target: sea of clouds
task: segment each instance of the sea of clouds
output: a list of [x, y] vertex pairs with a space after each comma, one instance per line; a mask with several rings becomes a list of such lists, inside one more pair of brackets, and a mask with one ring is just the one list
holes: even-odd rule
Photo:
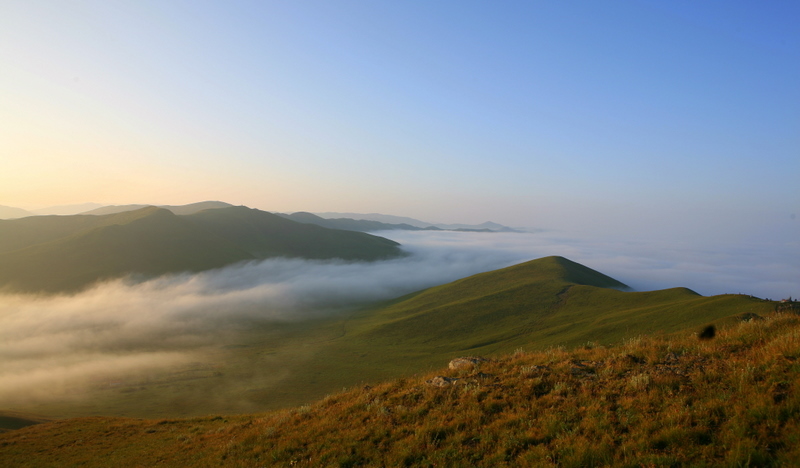
[[705, 295], [740, 293], [775, 299], [799, 295], [800, 257], [798, 245], [749, 244], [703, 246], [580, 238], [555, 232], [507, 233], [386, 231], [378, 234], [400, 242], [409, 255], [403, 258], [371, 263], [277, 259], [242, 264], [203, 273], [171, 275], [136, 284], [124, 279], [103, 283], [78, 294], [51, 296], [0, 294], [0, 401], [26, 395], [50, 393], [104, 373], [127, 373], [180, 364], [192, 360], [192, 353], [257, 322], [290, 321], [339, 313], [355, 305], [391, 298], [475, 274], [550, 255], [560, 255], [616, 278], [638, 291], [684, 286]]

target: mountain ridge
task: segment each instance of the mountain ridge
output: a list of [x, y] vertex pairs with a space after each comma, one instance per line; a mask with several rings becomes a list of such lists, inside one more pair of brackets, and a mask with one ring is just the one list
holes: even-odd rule
[[219, 201], [206, 201], [182, 205], [151, 205], [143, 204], [121, 205], [108, 205], [80, 213], [84, 215], [99, 215], [114, 214], [128, 211], [132, 211], [151, 206], [155, 206], [166, 209], [178, 215], [184, 215], [193, 214], [206, 209], [210, 209], [227, 208], [235, 205]]
[[[476, 232], [526, 232], [489, 221], [477, 225], [465, 224], [456, 224], [430, 223], [412, 218], [374, 213], [365, 214], [355, 213], [323, 213], [296, 212], [292, 213], [274, 213], [280, 216], [300, 222], [320, 225], [327, 228], [366, 232], [385, 230], [442, 230]], [[206, 209], [228, 208], [235, 205], [219, 201], [205, 201], [181, 205], [153, 205], [149, 204], [101, 205], [96, 203], [56, 206], [35, 210], [25, 210], [13, 207], [0, 206], [0, 219], [15, 219], [23, 217], [56, 215], [63, 216], [80, 214], [85, 215], [105, 215], [137, 210], [150, 206], [157, 206], [171, 211], [176, 214], [183, 215], [193, 214]]]
[[338, 229], [363, 232], [370, 232], [386, 230], [410, 230], [414, 231], [429, 230], [440, 230], [439, 228], [433, 227], [422, 228], [405, 223], [395, 224], [385, 223], [372, 220], [360, 220], [349, 218], [325, 218], [306, 212], [297, 212], [289, 214], [275, 213], [278, 215], [287, 219], [303, 223], [313, 224], [333, 229]]
[[489, 221], [477, 225], [465, 224], [456, 224], [432, 223], [408, 217], [389, 215], [374, 213], [365, 214], [361, 213], [350, 213], [322, 212], [313, 214], [324, 219], [350, 219], [381, 222], [392, 225], [404, 224], [423, 229], [437, 228], [443, 230], [480, 231], [503, 232], [525, 232], [520, 230]]

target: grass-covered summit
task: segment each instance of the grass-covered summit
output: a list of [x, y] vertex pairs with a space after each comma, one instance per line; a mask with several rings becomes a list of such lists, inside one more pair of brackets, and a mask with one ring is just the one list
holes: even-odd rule
[[627, 290], [624, 284], [602, 273], [562, 257], [551, 256], [472, 276], [366, 308], [328, 326], [330, 338], [317, 345], [319, 359], [288, 374], [279, 386], [263, 393], [264, 398], [274, 397], [273, 401], [293, 401], [298, 403], [324, 388], [333, 389], [359, 382], [398, 377], [429, 368], [441, 362], [463, 354], [494, 355], [511, 352], [520, 347], [527, 349], [542, 349], [552, 346], [578, 346], [588, 342], [611, 345], [640, 334], [667, 334], [717, 321], [730, 321], [742, 314], [763, 314], [774, 309], [774, 303], [743, 295], [725, 295], [705, 297], [685, 288], [641, 292]]
[[130, 275], [151, 276], [184, 271], [199, 271], [222, 267], [238, 262], [264, 259], [271, 257], [296, 257], [314, 259], [377, 260], [402, 255], [397, 242], [364, 233], [328, 229], [312, 225], [297, 223], [263, 211], [241, 207], [211, 209], [180, 216], [164, 208], [146, 207], [141, 209], [106, 215], [40, 216], [0, 221], [0, 287], [6, 290], [56, 292], [78, 290], [100, 280]]
[[559, 256], [551, 256], [472, 276], [406, 296], [383, 304], [351, 319], [349, 326], [353, 334], [365, 334], [372, 343], [380, 342], [387, 346], [436, 352], [453, 352], [475, 350], [479, 352], [505, 352], [520, 346], [574, 345], [591, 341], [613, 343], [634, 333], [670, 332], [735, 314], [751, 311], [764, 312], [764, 300], [738, 295], [705, 297], [685, 288], [681, 288], [644, 292], [629, 291], [626, 285], [602, 273]]

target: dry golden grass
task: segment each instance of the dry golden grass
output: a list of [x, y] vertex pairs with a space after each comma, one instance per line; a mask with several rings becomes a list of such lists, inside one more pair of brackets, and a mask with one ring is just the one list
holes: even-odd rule
[[[552, 466], [575, 467], [598, 466], [796, 466], [800, 457], [800, 316], [784, 313], [720, 329], [713, 340], [701, 341], [690, 332], [676, 338], [635, 338], [613, 348], [589, 344], [573, 350], [554, 348], [535, 353], [518, 352], [468, 369], [448, 370], [445, 362], [440, 372], [346, 391], [298, 408], [264, 414], [161, 421], [99, 418], [62, 420], [0, 434], [0, 466], [339, 466]], [[425, 383], [437, 375], [459, 379], [441, 388]]]

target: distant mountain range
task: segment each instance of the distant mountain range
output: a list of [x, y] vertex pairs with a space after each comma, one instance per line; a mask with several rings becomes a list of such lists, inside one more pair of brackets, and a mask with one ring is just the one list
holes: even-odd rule
[[14, 219], [31, 216], [52, 215], [70, 215], [82, 213], [89, 210], [93, 210], [103, 206], [95, 203], [85, 203], [83, 204], [54, 206], [35, 210], [26, 210], [14, 207], [4, 206], [0, 206], [0, 220], [5, 219]]
[[[478, 232], [523, 232], [523, 231], [492, 222], [486, 222], [478, 225], [430, 223], [412, 218], [374, 213], [369, 214], [328, 212], [324, 213], [295, 212], [290, 214], [274, 213], [280, 216], [300, 223], [314, 224], [332, 229], [366, 232], [386, 230], [440, 230]], [[77, 205], [65, 205], [31, 211], [0, 205], [0, 220], [45, 215], [71, 215], [75, 214], [96, 215], [105, 215], [137, 210], [153, 205], [139, 204], [102, 206], [94, 203]], [[170, 211], [177, 215], [190, 215], [203, 210], [232, 207], [233, 205], [219, 201], [206, 201], [185, 205], [155, 205]]]
[[[300, 212], [285, 216], [298, 221], [322, 225], [346, 225], [353, 226], [353, 230], [366, 231], [403, 229], [404, 230], [439, 230], [485, 232], [523, 232], [520, 230], [508, 227], [497, 223], [487, 222], [478, 225], [462, 224], [440, 224], [430, 223], [412, 218], [372, 213], [368, 214], [350, 213], [340, 213], [330, 212], [313, 214], [304, 212]], [[374, 226], [369, 228], [366, 226]], [[357, 221], [362, 223], [352, 222]]]
[[0, 206], [0, 219], [14, 219], [32, 216], [37, 216], [33, 212], [18, 208], [6, 206]]
[[376, 213], [370, 213], [366, 214], [360, 213], [355, 213], [325, 212], [313, 214], [327, 219], [336, 218], [348, 218], [360, 220], [367, 220], [376, 221], [388, 224], [408, 224], [420, 228], [424, 228], [435, 225], [434, 224], [407, 217], [388, 215]]
[[104, 206], [97, 203], [83, 203], [81, 204], [59, 205], [34, 210], [30, 210], [36, 215], [71, 215], [78, 214]]
[[397, 224], [393, 224], [370, 220], [360, 220], [348, 218], [332, 218], [328, 219], [306, 212], [297, 212], [289, 214], [276, 213], [277, 215], [300, 223], [313, 224], [333, 229], [340, 229], [344, 230], [365, 232], [387, 230], [442, 230], [435, 227], [429, 227], [423, 228], [404, 223]]
[[204, 203], [170, 208], [148, 207], [104, 215], [41, 216], [0, 221], [0, 287], [12, 290], [55, 292], [79, 290], [99, 280], [134, 275], [147, 277], [184, 271], [202, 271], [241, 262], [276, 257], [289, 257], [367, 261], [389, 258], [404, 255], [396, 242], [365, 233], [330, 229], [314, 225], [299, 223], [260, 210], [230, 206], [199, 211]]
[[[156, 205], [157, 207], [169, 210], [177, 215], [188, 215], [196, 213], [203, 210], [210, 209], [225, 208], [235, 206], [228, 203], [217, 201], [205, 201], [184, 205], [175, 206], [169, 205]], [[141, 209], [153, 205], [137, 204], [130, 205], [113, 205], [103, 206], [89, 211], [83, 212], [80, 214], [93, 215], [103, 215], [119, 213]]]
[[[25, 217], [53, 215], [66, 216], [78, 214], [97, 215], [102, 215], [113, 214], [136, 210], [155, 205], [140, 204], [120, 205], [102, 205], [95, 203], [86, 203], [82, 204], [56, 206], [34, 210], [26, 210], [19, 208], [4, 206], [0, 206], [0, 220], [7, 219], [16, 219]], [[207, 209], [224, 208], [234, 206], [228, 203], [217, 201], [206, 201], [184, 205], [173, 206], [171, 205], [156, 205], [160, 208], [164, 208], [178, 215], [185, 215], [192, 214]]]

